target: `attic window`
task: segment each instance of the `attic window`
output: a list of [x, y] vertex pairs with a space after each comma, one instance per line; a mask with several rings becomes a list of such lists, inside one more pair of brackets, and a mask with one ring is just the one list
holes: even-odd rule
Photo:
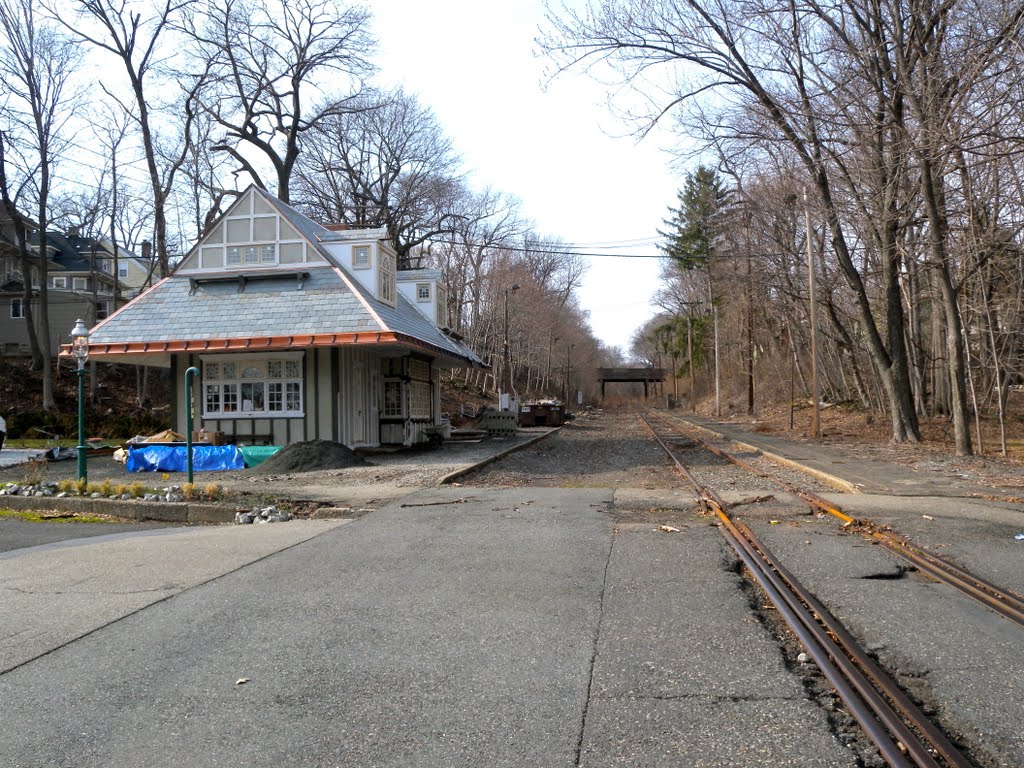
[[416, 297], [418, 302], [429, 302], [431, 299], [431, 283], [416, 283]]
[[378, 284], [378, 298], [389, 304], [394, 305], [395, 301], [396, 279], [395, 269], [393, 260], [389, 254], [381, 253], [379, 257]]
[[227, 266], [277, 264], [277, 256], [276, 243], [239, 246], [228, 246], [226, 250]]
[[447, 324], [448, 319], [447, 314], [447, 293], [444, 285], [439, 284], [437, 287], [437, 298], [435, 306], [435, 323], [440, 328], [444, 328]]
[[370, 253], [370, 246], [366, 245], [353, 246], [352, 252], [353, 264], [353, 268], [360, 269], [368, 268], [371, 266]]

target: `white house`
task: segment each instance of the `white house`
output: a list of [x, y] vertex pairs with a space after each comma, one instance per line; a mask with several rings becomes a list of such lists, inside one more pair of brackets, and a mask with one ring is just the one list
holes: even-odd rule
[[238, 442], [268, 442], [279, 445], [311, 439], [330, 439], [352, 447], [417, 443], [441, 424], [439, 373], [444, 369], [482, 366], [480, 359], [445, 328], [446, 301], [439, 273], [427, 270], [396, 273], [396, 257], [383, 229], [334, 231], [319, 225], [262, 190], [250, 186], [169, 275], [90, 330], [90, 359], [170, 367], [176, 385], [172, 427], [182, 433], [186, 423], [184, 372], [193, 365], [201, 371], [193, 385], [194, 425], [235, 436]]

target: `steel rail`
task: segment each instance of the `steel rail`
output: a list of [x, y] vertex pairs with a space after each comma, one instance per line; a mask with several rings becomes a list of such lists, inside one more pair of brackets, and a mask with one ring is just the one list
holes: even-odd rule
[[946, 559], [920, 549], [869, 520], [859, 520], [847, 514], [838, 506], [781, 478], [775, 476], [709, 443], [687, 430], [685, 436], [715, 455], [774, 483], [804, 500], [809, 506], [836, 517], [846, 525], [858, 524], [866, 529], [866, 535], [935, 580], [952, 587], [972, 598], [1016, 624], [1024, 627], [1024, 599], [962, 568]]
[[[862, 650], [842, 624], [781, 565], [745, 524], [731, 519], [721, 498], [692, 475], [646, 417], [639, 415], [648, 429], [695, 491], [699, 503], [716, 514], [727, 541], [772, 602], [884, 758], [894, 768], [937, 768], [941, 765], [968, 768], [972, 765], [875, 662]], [[926, 745], [916, 734], [922, 734], [930, 745]], [[935, 755], [940, 755], [944, 763], [936, 760]]]

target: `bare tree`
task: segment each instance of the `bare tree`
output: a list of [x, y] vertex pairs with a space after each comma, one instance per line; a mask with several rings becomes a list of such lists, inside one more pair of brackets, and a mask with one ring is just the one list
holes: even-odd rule
[[[38, 325], [36, 344], [43, 375], [43, 408], [51, 411], [55, 406], [52, 388], [52, 355], [49, 323], [47, 233], [53, 164], [65, 145], [61, 132], [68, 117], [73, 113], [74, 103], [65, 90], [80, 58], [73, 42], [64, 36], [52, 25], [39, 18], [32, 0], [1, 0], [0, 5], [0, 24], [5, 42], [0, 49], [0, 86], [11, 98], [8, 104], [8, 114], [21, 130], [21, 134], [32, 147], [38, 162], [35, 173], [29, 174], [35, 196], [39, 230], [38, 284], [40, 317], [36, 320], [28, 313], [26, 319], [31, 339], [33, 323]], [[28, 261], [28, 249], [22, 246], [25, 305], [30, 314], [33, 296], [32, 270]]]
[[[178, 16], [197, 0], [166, 0], [147, 16], [137, 9], [140, 5], [126, 0], [75, 0], [79, 19], [93, 21], [100, 27], [94, 35], [91, 30], [52, 10], [67, 28], [80, 39], [117, 57], [124, 67], [132, 94], [134, 106], [124, 103], [117, 94], [104, 87], [105, 93], [136, 119], [142, 141], [153, 202], [153, 228], [156, 260], [161, 277], [170, 270], [170, 255], [168, 237], [167, 210], [175, 174], [187, 154], [195, 112], [192, 99], [203, 78], [198, 76], [177, 110], [184, 114], [181, 134], [178, 138], [181, 149], [165, 157], [160, 146], [160, 137], [157, 127], [161, 122], [152, 92], [165, 83], [152, 83], [156, 76], [165, 36]], [[148, 11], [153, 7], [144, 3], [143, 7]]]
[[[210, 75], [199, 90], [201, 106], [224, 132], [211, 150], [228, 154], [237, 164], [238, 169], [260, 187], [271, 191], [286, 203], [291, 201], [291, 180], [305, 134], [330, 118], [356, 109], [363, 79], [374, 70], [369, 59], [375, 44], [369, 32], [369, 14], [362, 8], [341, 6], [334, 0], [210, 0], [186, 26]], [[277, 189], [270, 187], [263, 171], [268, 163]], [[327, 86], [341, 82], [349, 88], [347, 93]]]
[[386, 227], [399, 258], [400, 268], [410, 267], [415, 249], [440, 235], [452, 235], [463, 214], [460, 207], [464, 201], [463, 179], [459, 169], [461, 161], [432, 112], [410, 95], [398, 90], [388, 93], [371, 92], [352, 102], [353, 112], [329, 117], [307, 136], [304, 155], [298, 166], [298, 193], [303, 206], [320, 216], [356, 227]]

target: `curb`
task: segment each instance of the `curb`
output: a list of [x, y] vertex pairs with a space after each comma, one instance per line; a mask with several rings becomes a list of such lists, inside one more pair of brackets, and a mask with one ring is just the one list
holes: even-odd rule
[[439, 487], [449, 484], [457, 479], [473, 472], [512, 453], [534, 444], [560, 431], [563, 427], [559, 426], [517, 445], [506, 449], [474, 464], [453, 471], [443, 476], [436, 482], [435, 487]]
[[676, 417], [696, 431], [705, 433], [718, 439], [730, 441], [753, 453], [761, 456], [771, 461], [808, 475], [825, 484], [843, 493], [856, 494], [863, 493], [855, 484], [847, 480], [818, 469], [811, 467], [726, 434], [717, 432], [702, 425], [696, 424], [681, 417]]
[[39, 497], [27, 496], [2, 496], [0, 500], [0, 507], [23, 511], [49, 511], [82, 514], [99, 514], [139, 521], [149, 521], [191, 523], [229, 523], [234, 521], [234, 509], [212, 504], [159, 502], [134, 502], [108, 499]]

